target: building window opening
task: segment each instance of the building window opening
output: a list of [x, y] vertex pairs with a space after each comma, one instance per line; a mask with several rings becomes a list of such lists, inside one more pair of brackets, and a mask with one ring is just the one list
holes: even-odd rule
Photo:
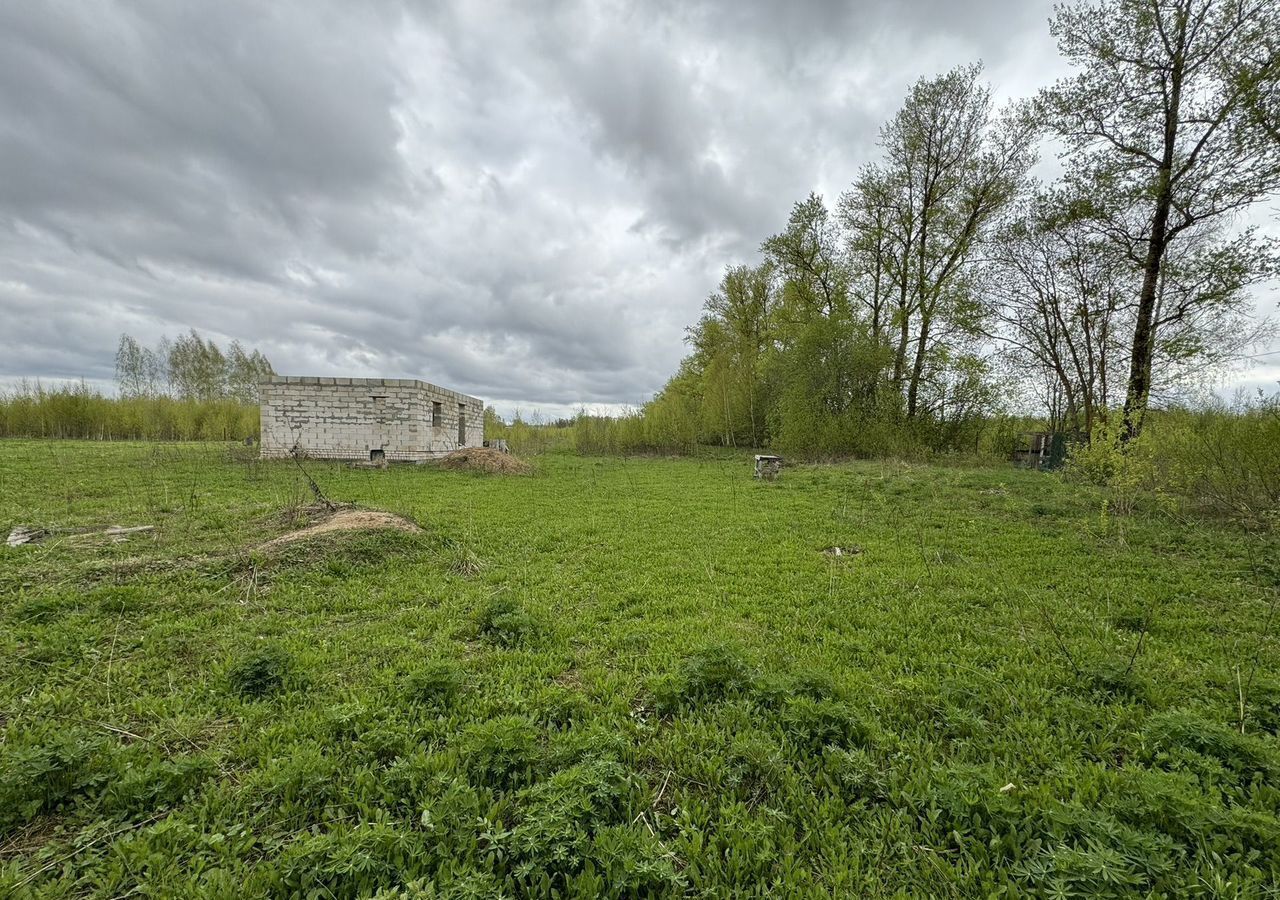
[[441, 402], [432, 402], [432, 426], [437, 428], [442, 426], [443, 422], [443, 410]]

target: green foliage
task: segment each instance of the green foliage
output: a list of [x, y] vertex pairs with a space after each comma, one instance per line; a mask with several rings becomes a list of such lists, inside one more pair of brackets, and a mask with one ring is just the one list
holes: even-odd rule
[[660, 710], [673, 711], [682, 706], [717, 702], [726, 698], [744, 696], [753, 689], [757, 673], [738, 650], [724, 645], [714, 645], [691, 655], [683, 663], [677, 676], [659, 681], [655, 691], [655, 700]]
[[729, 266], [687, 337], [692, 351], [661, 392], [637, 412], [612, 420], [580, 416], [575, 441], [581, 452], [686, 451], [699, 444], [773, 448], [794, 457], [915, 456], [978, 450], [986, 419], [1000, 407], [1002, 392], [980, 347], [986, 337], [978, 264], [971, 258], [1003, 207], [1014, 198], [1032, 161], [1033, 129], [1027, 114], [993, 115], [989, 88], [980, 82], [981, 65], [970, 65], [913, 83], [899, 112], [880, 130], [884, 160], [867, 166], [834, 214], [816, 193], [794, 204], [784, 228], [762, 243], [760, 264]]
[[1105, 489], [1108, 511], [1120, 515], [1130, 515], [1139, 501], [1156, 498], [1165, 489], [1165, 475], [1155, 458], [1156, 439], [1148, 433], [1127, 442], [1122, 440], [1122, 426], [1115, 418], [1096, 427], [1088, 442], [1074, 445], [1069, 454], [1064, 470], [1065, 475]]
[[0, 829], [7, 829], [60, 806], [77, 795], [100, 787], [107, 780], [108, 770], [104, 755], [104, 740], [82, 728], [69, 728], [31, 734], [17, 734], [0, 745]]
[[1234, 405], [1217, 404], [1194, 410], [1174, 410], [1150, 415], [1149, 429], [1152, 433], [1154, 463], [1167, 473], [1172, 488], [1201, 508], [1240, 519], [1252, 527], [1273, 528], [1280, 526], [1280, 452], [1280, 392], [1238, 400]]
[[535, 639], [541, 631], [541, 626], [537, 619], [516, 600], [508, 596], [497, 596], [489, 599], [481, 605], [476, 614], [476, 623], [478, 632], [481, 637], [501, 647], [514, 647]]
[[870, 738], [870, 729], [863, 719], [846, 704], [829, 700], [818, 700], [801, 696], [788, 703], [781, 713], [781, 722], [787, 741], [797, 747], [816, 753], [828, 747], [846, 748], [866, 745]]
[[207, 756], [198, 753], [151, 760], [141, 765], [128, 767], [120, 778], [112, 781], [103, 792], [103, 807], [132, 816], [144, 817], [174, 806], [192, 797], [216, 771], [214, 761]]
[[169, 396], [184, 400], [210, 401], [228, 399], [244, 404], [256, 403], [258, 395], [258, 382], [275, 373], [270, 363], [258, 349], [247, 353], [238, 342], [233, 340], [225, 352], [211, 339], [204, 339], [193, 329], [171, 341], [164, 337], [156, 348], [144, 348], [127, 333], [121, 336], [116, 356], [116, 380], [120, 396], [126, 398]]
[[450, 707], [462, 690], [465, 680], [464, 672], [455, 661], [444, 659], [435, 659], [428, 662], [408, 674], [403, 680], [403, 689], [405, 696], [413, 702], [429, 708], [441, 709]]
[[535, 768], [542, 759], [543, 753], [535, 725], [527, 719], [516, 716], [506, 716], [477, 724], [467, 729], [460, 738], [460, 752], [461, 762], [477, 787], [487, 787], [501, 792], [532, 781]]
[[[1126, 305], [1132, 339], [1125, 348], [1125, 419], [1132, 435], [1142, 428], [1152, 386], [1166, 387], [1180, 365], [1236, 360], [1248, 345], [1246, 309], [1252, 302], [1246, 287], [1272, 274], [1275, 250], [1229, 227], [1243, 211], [1280, 191], [1280, 142], [1261, 97], [1273, 97], [1280, 78], [1274, 64], [1274, 36], [1280, 29], [1280, 9], [1272, 3], [1137, 4], [1128, 0], [1060, 4], [1049, 24], [1060, 51], [1075, 71], [1041, 93], [1037, 107], [1042, 122], [1067, 149], [1068, 181], [1086, 186], [1084, 199], [1104, 210], [1097, 227], [1129, 258], [1132, 284]], [[1138, 221], [1146, 223], [1136, 244], [1127, 226]]]
[[291, 654], [277, 646], [267, 646], [252, 650], [241, 657], [229, 668], [227, 676], [232, 692], [246, 699], [263, 699], [281, 690], [294, 671], [295, 666]]
[[523, 790], [517, 795], [518, 821], [511, 832], [509, 845], [516, 862], [516, 877], [527, 878], [543, 871], [561, 876], [578, 872], [589, 855], [595, 829], [621, 823], [619, 815], [626, 785], [626, 775], [620, 764], [610, 760], [592, 760], [563, 769], [542, 782]]
[[480, 573], [484, 567], [483, 562], [468, 541], [455, 539], [447, 542], [445, 549], [449, 570], [455, 574], [465, 577], [473, 576]]
[[259, 406], [231, 399], [205, 400], [181, 400], [163, 396], [108, 397], [82, 383], [51, 388], [23, 385], [9, 392], [0, 392], [0, 437], [57, 438], [63, 439], [188, 441], [235, 440], [259, 436]]
[[510, 451], [521, 456], [529, 456], [552, 451], [572, 448], [574, 435], [573, 420], [547, 420], [537, 413], [527, 417], [518, 410], [511, 422], [504, 422], [491, 407], [485, 409], [485, 440], [506, 440]]
[[[465, 534], [485, 570], [461, 579], [441, 564], [440, 544], [397, 536], [330, 543], [270, 568], [239, 552], [279, 533], [278, 511], [298, 497], [296, 468], [267, 462], [248, 470], [220, 447], [10, 441], [0, 456], [0, 520], [40, 523], [154, 522], [155, 533], [131, 542], [53, 541], [0, 553], [0, 896], [478, 897], [895, 896], [1263, 896], [1280, 878], [1276, 649], [1266, 637], [1274, 570], [1264, 536], [1135, 504], [1123, 543], [1094, 535], [1099, 493], [1092, 485], [1023, 470], [874, 463], [792, 466], [776, 485], [753, 485], [748, 453], [655, 460], [545, 454], [538, 479], [476, 479], [419, 467], [371, 471], [317, 462], [313, 473], [332, 496], [432, 522], [440, 534]], [[292, 660], [267, 702], [237, 701], [230, 674], [259, 648], [276, 648]], [[863, 550], [842, 560], [822, 555], [830, 545]]]
[[1187, 756], [1188, 752], [1214, 761], [1230, 772], [1247, 780], [1256, 774], [1272, 780], [1280, 770], [1280, 759], [1274, 746], [1256, 736], [1244, 734], [1218, 723], [1208, 721], [1192, 712], [1184, 710], [1172, 710], [1153, 717], [1146, 731], [1147, 746], [1156, 763], [1176, 767], [1187, 765], [1198, 767], [1198, 762]]
[[1119, 662], [1109, 662], [1086, 670], [1082, 673], [1084, 684], [1090, 690], [1105, 698], [1123, 701], [1145, 703], [1150, 704], [1154, 699], [1151, 687], [1136, 668]]
[[1089, 443], [1073, 445], [1065, 470], [1066, 476], [1103, 488], [1108, 511], [1127, 516], [1139, 503], [1182, 501], [1195, 510], [1235, 518], [1252, 528], [1268, 530], [1280, 523], [1280, 455], [1273, 451], [1280, 443], [1280, 393], [1237, 402], [1232, 408], [1217, 403], [1196, 410], [1176, 409], [1148, 413], [1146, 426], [1138, 439], [1121, 442], [1121, 427], [1115, 418], [1096, 427]]

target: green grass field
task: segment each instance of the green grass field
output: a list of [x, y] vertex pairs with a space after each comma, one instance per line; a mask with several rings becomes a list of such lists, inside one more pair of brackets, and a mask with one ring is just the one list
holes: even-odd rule
[[68, 535], [0, 552], [0, 897], [447, 897], [1268, 896], [1280, 880], [1280, 691], [1271, 617], [1280, 571], [1276, 541], [1149, 510], [1124, 519], [1106, 516], [1098, 495], [1048, 474], [871, 463], [789, 468], [775, 485], [752, 481], [748, 456], [671, 460], [540, 456], [531, 477], [496, 477], [409, 467], [378, 471], [309, 464], [329, 497], [412, 517], [425, 531], [347, 533], [265, 554], [254, 547], [298, 524], [287, 512], [311, 500], [293, 464], [253, 462], [229, 446], [12, 442], [0, 442], [0, 526], [156, 525], [124, 543]]

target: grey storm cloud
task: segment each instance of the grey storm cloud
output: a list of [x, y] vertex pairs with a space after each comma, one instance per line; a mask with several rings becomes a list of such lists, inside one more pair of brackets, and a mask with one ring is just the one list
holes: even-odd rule
[[220, 2], [53, 0], [0, 5], [0, 378], [111, 380], [115, 342], [122, 331], [149, 343], [187, 329], [261, 348], [285, 373], [420, 376], [484, 397], [501, 410], [562, 410], [641, 403], [670, 376], [684, 351], [682, 335], [726, 264], [745, 261], [811, 189], [836, 196], [874, 155], [878, 129], [914, 79], [980, 58], [1000, 96], [1025, 96], [1061, 73], [1047, 30], [1049, 2], [709, 2], [500, 4], [483, 2]]

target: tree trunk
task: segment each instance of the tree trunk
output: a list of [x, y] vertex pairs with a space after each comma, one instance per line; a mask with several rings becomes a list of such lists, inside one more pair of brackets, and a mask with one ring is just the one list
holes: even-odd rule
[[[1161, 267], [1168, 241], [1168, 223], [1172, 202], [1172, 164], [1177, 122], [1175, 113], [1166, 126], [1165, 151], [1162, 161], [1148, 246], [1131, 350], [1131, 363], [1123, 417], [1122, 441], [1126, 443], [1140, 435], [1150, 394], [1156, 334], [1154, 319]], [[1175, 83], [1173, 104], [1175, 110], [1180, 92], [1179, 85]]]
[[1140, 435], [1150, 394], [1155, 340], [1154, 313], [1161, 265], [1165, 247], [1164, 231], [1168, 216], [1168, 203], [1158, 207], [1144, 269], [1144, 275], [1131, 350], [1131, 364], [1124, 411], [1122, 439], [1126, 442]]
[[914, 419], [917, 413], [918, 399], [918, 390], [925, 363], [931, 316], [924, 313], [922, 303], [922, 310], [919, 339], [914, 360], [908, 389], [907, 406], [907, 419]]
[[900, 389], [905, 371], [907, 346], [909, 342], [910, 318], [906, 298], [906, 289], [905, 284], [902, 289], [899, 305], [899, 311], [900, 317], [898, 342], [894, 359], [893, 378], [894, 385]]
[[1140, 435], [1150, 394], [1156, 334], [1154, 319], [1161, 267], [1168, 242], [1168, 226], [1173, 194], [1173, 163], [1180, 121], [1180, 106], [1185, 60], [1182, 51], [1185, 46], [1187, 24], [1184, 19], [1180, 24], [1178, 48], [1170, 75], [1170, 89], [1165, 110], [1163, 148], [1149, 242], [1131, 352], [1131, 364], [1124, 411], [1121, 439], [1126, 443]]
[[925, 189], [922, 205], [916, 292], [920, 318], [920, 332], [908, 388], [907, 409], [907, 417], [910, 421], [915, 418], [917, 410], [919, 382], [923, 371], [930, 321], [932, 313], [926, 288], [926, 269], [932, 186]]

